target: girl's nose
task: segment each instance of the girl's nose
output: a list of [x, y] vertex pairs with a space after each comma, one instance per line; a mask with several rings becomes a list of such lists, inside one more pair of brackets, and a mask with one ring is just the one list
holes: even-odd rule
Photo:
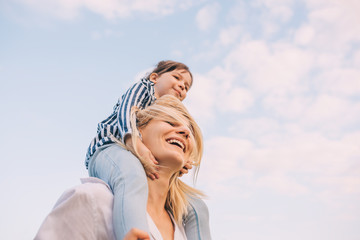
[[181, 80], [179, 83], [179, 88], [180, 86], [181, 90], [184, 90], [185, 88], [185, 86], [183, 82]]

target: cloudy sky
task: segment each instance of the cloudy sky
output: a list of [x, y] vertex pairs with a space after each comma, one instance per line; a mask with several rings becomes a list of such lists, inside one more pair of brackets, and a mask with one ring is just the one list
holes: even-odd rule
[[[2, 239], [31, 239], [36, 233], [41, 223], [64, 190], [79, 183], [79, 178], [88, 176], [83, 163], [86, 149], [96, 130], [96, 124], [109, 114], [117, 99], [130, 84], [140, 78], [160, 60], [173, 59], [187, 63], [195, 76], [194, 85], [184, 103], [195, 117], [202, 129], [205, 140], [205, 154], [196, 186], [207, 193], [213, 239], [281, 240], [294, 239], [358, 240], [360, 235], [360, 17], [360, 3], [356, 0], [252, 0], [224, 1], [164, 0], [0, 0], [0, 47], [1, 167], [0, 230]], [[191, 183], [190, 175], [184, 179]]]

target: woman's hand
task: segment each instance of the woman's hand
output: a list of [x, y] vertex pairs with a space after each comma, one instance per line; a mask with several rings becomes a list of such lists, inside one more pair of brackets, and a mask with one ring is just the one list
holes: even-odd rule
[[127, 137], [125, 140], [125, 143], [128, 148], [134, 155], [138, 157], [143, 166], [147, 176], [151, 179], [154, 180], [159, 178], [159, 172], [158, 174], [159, 169], [158, 162], [155, 158], [151, 152], [143, 143], [140, 138], [136, 138], [137, 144], [136, 142], [137, 148], [137, 154], [135, 151], [133, 146], [131, 137]]
[[125, 236], [123, 239], [124, 240], [139, 240], [137, 239], [146, 240], [150, 240], [149, 234], [146, 232], [136, 228], [132, 228]]

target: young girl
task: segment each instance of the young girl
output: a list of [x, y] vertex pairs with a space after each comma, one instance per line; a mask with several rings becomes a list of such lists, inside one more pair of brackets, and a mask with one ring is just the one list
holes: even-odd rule
[[[153, 180], [159, 178], [158, 171], [159, 168], [158, 163], [148, 148], [144, 145], [139, 137], [132, 137], [132, 130], [130, 124], [130, 113], [133, 106], [143, 109], [153, 104], [156, 99], [164, 95], [172, 95], [182, 101], [186, 96], [192, 84], [193, 78], [189, 69], [185, 64], [173, 61], [161, 61], [149, 75], [133, 85], [119, 99], [112, 114], [103, 121], [98, 124], [97, 134], [89, 146], [86, 158], [85, 164], [89, 171], [90, 176], [97, 177], [103, 180], [109, 184], [114, 194], [113, 221], [115, 234], [117, 239], [122, 239], [131, 228], [138, 228], [148, 231], [148, 224], [146, 218], [146, 212], [148, 189], [146, 175]], [[191, 207], [184, 219], [185, 229], [188, 239], [201, 239], [206, 240], [210, 239], [210, 235], [208, 223], [208, 213], [207, 208], [203, 201], [194, 198], [190, 201]], [[123, 142], [131, 152], [122, 151], [118, 148], [112, 147], [119, 140]], [[181, 173], [187, 173], [192, 168], [191, 163], [187, 163]], [[103, 150], [110, 147], [112, 151], [107, 150], [105, 155]], [[135, 151], [141, 162], [134, 156]], [[136, 152], [133, 146], [134, 146], [136, 144]]]

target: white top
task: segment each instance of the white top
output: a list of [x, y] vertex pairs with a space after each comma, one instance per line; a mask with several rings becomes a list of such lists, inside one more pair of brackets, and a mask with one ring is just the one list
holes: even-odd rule
[[[162, 236], [151, 217], [147, 212], [147, 218], [149, 226], [150, 234], [151, 239], [156, 240], [163, 240]], [[171, 214], [169, 214], [174, 225], [174, 240], [187, 240], [185, 232], [183, 225], [178, 225]]]
[[[45, 219], [34, 239], [39, 240], [43, 239], [60, 240], [60, 239], [95, 240], [104, 239], [109, 240], [115, 240], [112, 221], [113, 195], [108, 185], [98, 178], [89, 177], [81, 179], [82, 184], [71, 188], [65, 191], [56, 203], [52, 210]], [[151, 238], [154, 240], [164, 240], [150, 216], [148, 214], [148, 220]], [[175, 227], [174, 240], [187, 240], [183, 226], [178, 226], [172, 218]]]

